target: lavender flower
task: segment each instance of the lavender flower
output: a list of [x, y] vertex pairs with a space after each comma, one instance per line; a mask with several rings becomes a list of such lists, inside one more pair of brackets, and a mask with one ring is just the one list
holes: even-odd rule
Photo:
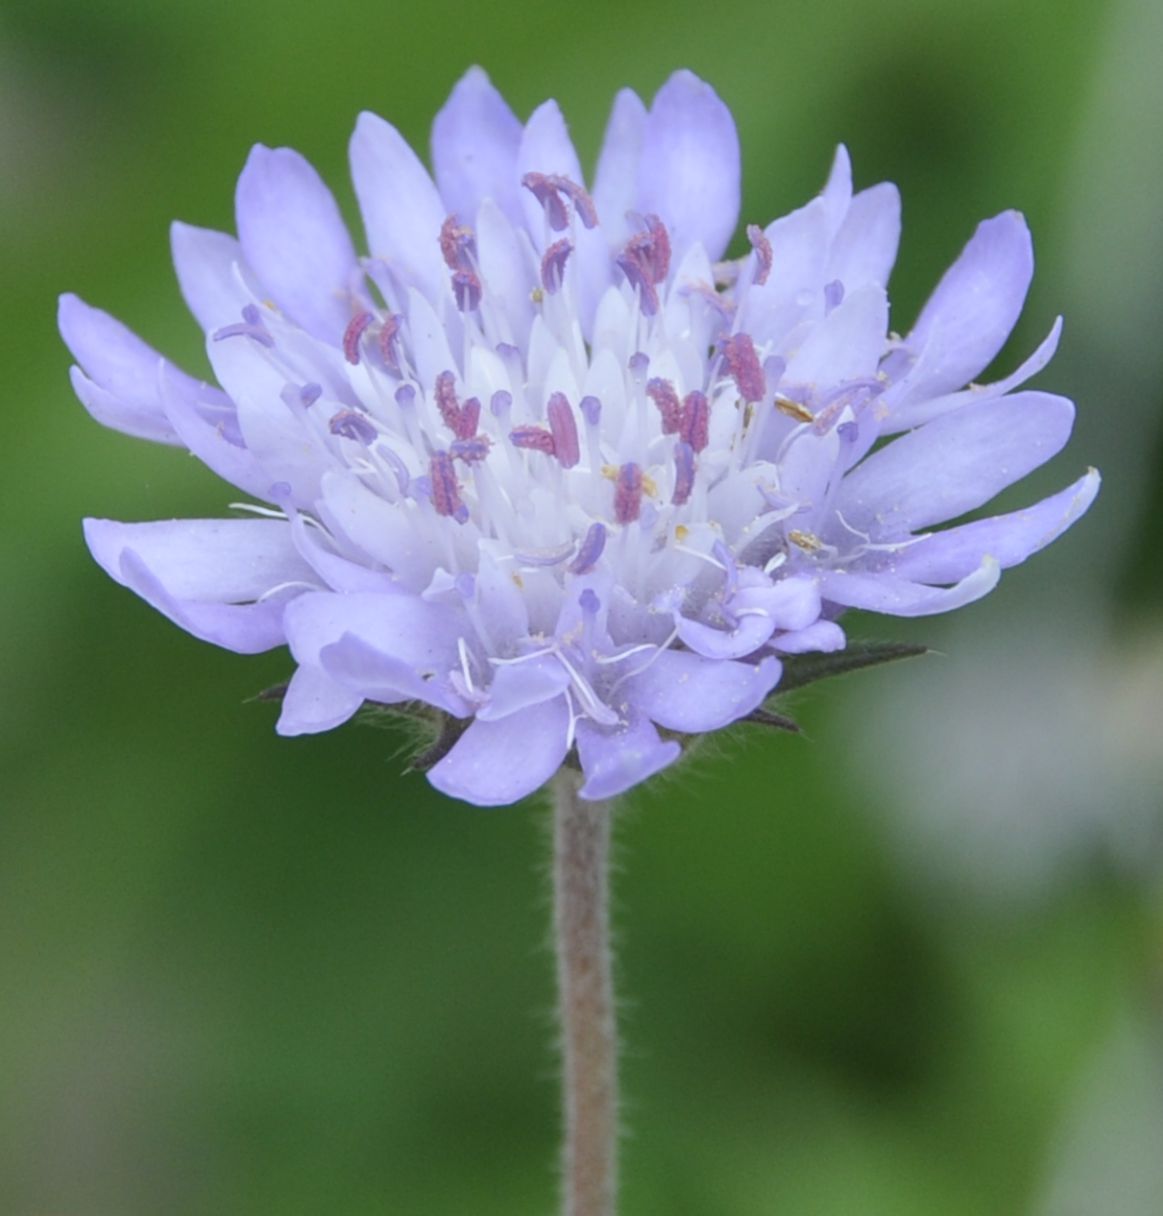
[[1001, 572], [1052, 541], [1085, 511], [1099, 488], [1096, 471], [1028, 510], [932, 531], [985, 503], [1064, 447], [1074, 415], [1068, 399], [1018, 388], [1053, 356], [1060, 324], [1015, 373], [991, 385], [966, 385], [994, 359], [1018, 317], [1033, 270], [1030, 235], [1013, 211], [982, 223], [905, 338], [889, 333], [886, 286], [899, 238], [899, 195], [888, 183], [854, 194], [843, 147], [819, 198], [765, 228], [748, 227], [749, 254], [722, 262], [739, 210], [739, 147], [731, 115], [712, 89], [687, 71], [674, 74], [647, 109], [632, 91], [617, 95], [591, 190], [552, 100], [521, 125], [479, 68], [459, 82], [432, 129], [434, 179], [392, 126], [364, 113], [351, 142], [351, 166], [371, 253], [358, 255], [327, 186], [295, 151], [255, 147], [236, 193], [238, 237], [175, 223], [172, 250], [183, 295], [204, 330], [219, 389], [185, 375], [106, 314], [65, 295], [59, 314], [77, 396], [102, 424], [188, 450], [253, 500], [249, 518], [132, 523], [87, 519], [87, 544], [106, 571], [195, 636], [245, 654], [287, 644], [297, 663], [277, 728], [288, 736], [334, 728], [366, 702], [425, 704], [466, 728], [428, 776], [441, 791], [480, 805], [507, 804], [540, 787], [576, 747], [586, 798], [608, 799], [675, 761], [686, 736], [723, 727], [756, 709], [780, 681], [782, 655], [844, 648], [839, 616], [852, 607], [911, 617], [959, 607], [989, 592]]

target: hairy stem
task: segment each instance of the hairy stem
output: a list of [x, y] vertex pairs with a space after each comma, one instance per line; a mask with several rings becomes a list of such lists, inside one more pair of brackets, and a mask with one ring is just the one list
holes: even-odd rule
[[609, 934], [608, 881], [612, 802], [585, 802], [578, 797], [579, 774], [563, 768], [554, 780], [554, 852], [555, 933], [562, 1040], [564, 1125], [563, 1174], [563, 1216], [613, 1216], [615, 1210], [617, 1109], [617, 1045]]

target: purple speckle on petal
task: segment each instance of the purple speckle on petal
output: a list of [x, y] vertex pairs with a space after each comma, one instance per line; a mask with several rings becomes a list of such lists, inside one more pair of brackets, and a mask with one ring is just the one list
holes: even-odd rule
[[588, 587], [581, 592], [578, 602], [584, 614], [591, 617], [596, 616], [601, 607], [601, 602], [594, 590]]
[[839, 305], [843, 300], [845, 292], [843, 283], [839, 280], [833, 280], [826, 284], [824, 288], [825, 314], [829, 313]]
[[401, 408], [408, 409], [412, 408], [415, 403], [416, 391], [413, 385], [409, 384], [403, 384], [396, 390], [395, 397], [396, 402]]
[[463, 599], [467, 601], [472, 600], [476, 592], [476, 578], [471, 572], [462, 572], [456, 576], [454, 581], [456, 589]]
[[577, 427], [573, 412], [565, 395], [555, 391], [550, 397], [547, 407], [547, 416], [557, 458], [563, 467], [568, 469], [576, 466], [580, 458], [580, 451]]
[[650, 360], [648, 355], [642, 352], [637, 352], [630, 356], [628, 362], [628, 367], [633, 377], [640, 383], [645, 377], [649, 368]]
[[603, 524], [596, 522], [589, 527], [579, 547], [575, 558], [568, 568], [573, 574], [585, 574], [593, 569], [604, 550], [607, 534], [607, 530]]
[[309, 383], [302, 386], [299, 391], [299, 400], [304, 407], [308, 407], [318, 400], [322, 393], [322, 387], [316, 383]]
[[512, 394], [505, 390], [497, 390], [492, 395], [490, 399], [490, 410], [495, 417], [501, 417], [508, 413], [512, 404]]
[[601, 410], [601, 402], [596, 396], [586, 395], [580, 400], [579, 407], [588, 427], [596, 427], [600, 424]]
[[621, 524], [628, 524], [638, 519], [641, 512], [643, 493], [643, 481], [641, 467], [633, 462], [627, 462], [620, 467], [616, 476], [614, 509], [616, 521]]

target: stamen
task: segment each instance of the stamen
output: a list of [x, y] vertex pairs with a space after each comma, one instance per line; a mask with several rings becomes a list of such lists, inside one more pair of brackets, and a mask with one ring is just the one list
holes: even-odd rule
[[529, 172], [522, 177], [522, 185], [531, 191], [545, 210], [550, 227], [555, 231], [562, 231], [568, 226], [569, 218], [563, 195], [572, 203], [579, 218], [587, 229], [593, 229], [599, 221], [592, 198], [580, 185], [564, 175]]
[[217, 341], [236, 336], [245, 336], [268, 348], [272, 348], [275, 344], [274, 339], [267, 330], [258, 307], [251, 302], [242, 308], [243, 321], [219, 328], [212, 335], [213, 340]]
[[533, 425], [521, 425], [510, 431], [509, 437], [514, 446], [523, 449], [538, 451], [548, 455], [555, 455], [555, 443], [553, 435], [547, 430], [541, 427]]
[[465, 440], [473, 438], [478, 430], [481, 411], [481, 403], [477, 397], [469, 397], [460, 408], [460, 413], [455, 431], [458, 439]]
[[378, 434], [376, 427], [363, 412], [351, 409], [342, 409], [330, 419], [329, 429], [332, 434], [360, 443], [366, 446], [374, 442]]
[[746, 231], [747, 237], [756, 255], [757, 269], [753, 279], [753, 285], [762, 286], [767, 282], [773, 263], [773, 252], [772, 247], [762, 228], [756, 225], [748, 225]]
[[734, 380], [741, 396], [745, 402], [754, 403], [762, 400], [766, 391], [765, 379], [752, 338], [746, 332], [730, 336], [724, 345], [724, 355], [730, 374]]
[[589, 527], [579, 547], [575, 558], [568, 568], [571, 573], [579, 575], [591, 572], [604, 550], [608, 530], [599, 522], [595, 522]]
[[472, 228], [460, 224], [456, 214], [450, 214], [444, 221], [440, 230], [439, 241], [441, 252], [448, 269], [452, 271], [473, 269], [471, 258], [475, 256], [475, 240]]
[[389, 371], [396, 375], [400, 375], [401, 371], [397, 349], [400, 325], [399, 315], [393, 314], [385, 318], [377, 336], [377, 342], [381, 356]]
[[656, 377], [649, 380], [646, 386], [646, 392], [657, 407], [661, 416], [663, 434], [677, 434], [683, 424], [683, 413], [677, 393], [672, 382]]
[[447, 370], [438, 374], [435, 384], [434, 399], [442, 419], [447, 427], [460, 438], [459, 428], [462, 416], [462, 410], [455, 391], [455, 378], [452, 372]]
[[566, 263], [574, 247], [568, 239], [562, 238], [549, 245], [542, 258], [540, 272], [542, 284], [548, 293], [555, 294], [560, 288], [563, 282]]
[[638, 519], [641, 511], [643, 494], [643, 478], [640, 466], [633, 462], [627, 462], [618, 469], [615, 484], [615, 497], [614, 508], [616, 521], [621, 524], [628, 524]]
[[823, 543], [812, 533], [793, 529], [787, 532], [787, 539], [806, 552], [813, 553], [817, 552], [823, 547]]
[[359, 344], [365, 332], [374, 320], [373, 314], [367, 311], [362, 311], [354, 316], [348, 324], [342, 339], [342, 346], [346, 360], [353, 365], [357, 365], [360, 361]]
[[709, 408], [706, 396], [700, 390], [693, 390], [685, 399], [683, 407], [679, 433], [682, 440], [690, 445], [694, 452], [702, 452], [709, 444]]
[[639, 292], [642, 312], [647, 316], [655, 316], [659, 308], [659, 297], [646, 269], [638, 258], [627, 250], [616, 258], [616, 263], [623, 272], [631, 287]]
[[446, 452], [435, 452], [430, 459], [429, 466], [431, 500], [438, 514], [453, 518], [460, 524], [466, 523], [469, 517], [469, 512], [460, 497], [459, 487], [450, 455]]
[[476, 274], [470, 269], [456, 270], [452, 277], [452, 287], [458, 310], [462, 312], [471, 312], [476, 310], [480, 305], [483, 293], [481, 283]]
[[688, 442], [679, 442], [675, 447], [676, 479], [671, 504], [679, 507], [688, 501], [693, 490], [695, 471], [694, 450]]
[[481, 463], [487, 458], [491, 446], [491, 442], [488, 436], [483, 434], [465, 438], [457, 438], [450, 446], [450, 453], [453, 458], [459, 459], [470, 465]]
[[555, 175], [552, 179], [558, 190], [567, 195], [574, 206], [576, 211], [584, 226], [588, 229], [593, 229], [599, 222], [597, 212], [592, 198], [583, 187], [564, 175]]
[[530, 191], [545, 210], [547, 220], [552, 230], [561, 231], [568, 227], [568, 212], [554, 177], [536, 172], [529, 172], [522, 177], [522, 185]]
[[774, 396], [773, 402], [777, 410], [787, 416], [799, 422], [813, 422], [814, 416], [805, 405], [777, 392]]
[[568, 469], [577, 465], [580, 458], [580, 451], [578, 433], [573, 412], [565, 395], [555, 391], [550, 397], [547, 407], [547, 415], [555, 453], [562, 467]]

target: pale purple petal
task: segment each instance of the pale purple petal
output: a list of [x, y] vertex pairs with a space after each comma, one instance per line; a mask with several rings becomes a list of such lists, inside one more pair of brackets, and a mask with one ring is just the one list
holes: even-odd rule
[[597, 727], [584, 720], [577, 723], [577, 748], [586, 780], [579, 792], [581, 797], [588, 800], [601, 800], [615, 797], [673, 763], [681, 754], [681, 747], [675, 740], [663, 742], [654, 726], [644, 714], [634, 714], [626, 726], [616, 729]]
[[350, 144], [351, 173], [365, 226], [370, 252], [406, 282], [419, 288], [433, 302], [448, 294], [447, 273], [439, 246], [440, 229], [446, 214], [442, 200], [423, 164], [394, 127], [369, 112], [361, 114]]
[[320, 648], [319, 660], [324, 673], [362, 698], [386, 704], [413, 701], [428, 704], [458, 716], [467, 716], [468, 708], [449, 680], [447, 672], [436, 668], [418, 667], [392, 653], [388, 653], [351, 633], [343, 633], [338, 640]]
[[318, 578], [294, 548], [288, 521], [264, 519], [201, 519], [129, 523], [100, 519], [85, 520], [85, 538], [95, 558], [115, 580], [122, 551], [133, 550], [171, 595], [183, 600], [239, 604], [257, 600], [281, 585], [294, 584], [308, 589], [318, 586]]
[[715, 730], [730, 724], [759, 706], [779, 681], [781, 666], [777, 660], [768, 657], [757, 664], [706, 659], [689, 652], [663, 651], [655, 656], [645, 669], [625, 683], [625, 694], [630, 703], [656, 723], [668, 729], [688, 733]]
[[779, 634], [773, 638], [770, 645], [777, 653], [796, 654], [815, 652], [831, 653], [844, 649], [846, 642], [846, 637], [841, 627], [833, 621], [818, 620], [806, 628]]
[[113, 520], [85, 520], [85, 539], [98, 563], [118, 582], [132, 590], [192, 635], [241, 653], [256, 653], [283, 644], [285, 637], [281, 621], [287, 601], [305, 592], [298, 575], [311, 573], [295, 554], [287, 555], [283, 541], [270, 529], [255, 533], [251, 525], [284, 527], [273, 521], [179, 521], [124, 525]]
[[1096, 470], [1091, 471], [1065, 490], [1026, 509], [974, 522], [930, 535], [903, 549], [891, 563], [892, 573], [906, 579], [939, 584], [953, 583], [967, 576], [987, 557], [993, 558], [1004, 569], [1020, 563], [1056, 539], [1085, 513], [1098, 493], [1101, 480]]
[[828, 218], [829, 233], [834, 237], [839, 231], [843, 223], [853, 197], [852, 182], [851, 160], [846, 147], [841, 143], [836, 150], [828, 179], [820, 196], [824, 204]]
[[914, 428], [942, 414], [950, 412], [964, 405], [1004, 395], [1023, 384], [1049, 363], [1057, 349], [1062, 329], [1062, 318], [1058, 317], [1047, 336], [1031, 355], [1012, 373], [1003, 379], [986, 385], [974, 385], [961, 391], [933, 398], [923, 398], [893, 408], [883, 428], [889, 433]]
[[99, 422], [128, 434], [169, 444], [181, 443], [164, 413], [159, 390], [159, 376], [164, 372], [174, 392], [191, 402], [203, 399], [214, 402], [225, 402], [223, 396], [180, 371], [108, 313], [87, 305], [74, 294], [61, 295], [57, 314], [61, 336], [84, 371], [72, 374], [73, 386], [83, 404]]
[[243, 257], [265, 291], [286, 314], [316, 338], [338, 345], [353, 312], [351, 292], [359, 273], [355, 250], [334, 198], [312, 166], [299, 153], [287, 148], [272, 149], [258, 144], [252, 150], [238, 182], [236, 194], [236, 218]]
[[617, 94], [606, 128], [595, 174], [593, 196], [607, 241], [614, 247], [623, 246], [632, 234], [633, 226], [627, 215], [638, 206], [638, 168], [645, 136], [647, 112], [643, 102], [633, 90], [626, 88]]
[[428, 778], [437, 789], [449, 795], [480, 806], [499, 806], [514, 803], [539, 789], [559, 768], [566, 755], [569, 715], [565, 697], [559, 698], [521, 710], [499, 721], [475, 720], [447, 755], [429, 771]]
[[930, 297], [908, 339], [909, 348], [919, 353], [918, 363], [909, 376], [909, 389], [905, 399], [937, 395], [967, 384], [989, 365], [1008, 337], [1022, 309], [1033, 272], [1032, 242], [1023, 216], [1011, 210], [980, 224], [971, 240]]
[[480, 203], [488, 197], [515, 223], [519, 223], [522, 215], [518, 192], [517, 155], [522, 133], [521, 124], [482, 68], [473, 66], [462, 76], [433, 123], [431, 147], [436, 182], [448, 213], [457, 215], [463, 224], [474, 225]]
[[363, 697], [331, 678], [319, 668], [312, 665], [303, 665], [296, 669], [285, 692], [276, 729], [281, 736], [294, 736], [317, 733], [335, 728], [350, 719], [360, 707]]
[[817, 325], [788, 362], [785, 375], [787, 382], [794, 384], [837, 383], [873, 377], [887, 344], [888, 303], [884, 288], [867, 283], [851, 293]]
[[714, 626], [676, 614], [675, 625], [679, 639], [692, 650], [701, 655], [714, 659], [738, 659], [755, 652], [770, 638], [775, 626], [771, 618], [765, 612], [741, 617], [735, 625]]
[[920, 584], [886, 574], [863, 574], [858, 572], [830, 571], [821, 576], [820, 590], [824, 600], [839, 606], [863, 609], [905, 617], [930, 615], [954, 609], [979, 599], [993, 590], [1000, 578], [1001, 566], [992, 558], [987, 556], [977, 568], [952, 587], [938, 587]]
[[869, 283], [886, 287], [897, 253], [901, 228], [899, 190], [890, 183], [882, 183], [858, 193], [853, 197], [844, 221], [832, 242], [825, 279], [843, 283], [849, 292]]
[[712, 262], [722, 256], [737, 224], [740, 198], [740, 153], [737, 133], [732, 115], [711, 86], [687, 70], [674, 73], [655, 96], [646, 120], [638, 181], [639, 210], [661, 216], [670, 233], [673, 260], [677, 263], [691, 244], [701, 242]]
[[240, 489], [260, 499], [269, 499], [273, 479], [241, 441], [235, 442], [228, 438], [229, 431], [238, 427], [234, 403], [220, 421], [215, 421], [213, 415], [201, 410], [180, 392], [170, 388], [170, 375], [164, 374], [159, 378], [161, 399], [166, 417], [183, 445], [216, 474]]
[[238, 320], [243, 307], [253, 299], [254, 292], [244, 289], [241, 246], [235, 238], [227, 234], [182, 223], [177, 221], [171, 225], [171, 250], [180, 289], [188, 307], [207, 334]]
[[954, 518], [981, 505], [1055, 455], [1066, 443], [1073, 423], [1074, 407], [1068, 399], [1038, 392], [1026, 392], [965, 407], [893, 441], [858, 465], [844, 480], [836, 498], [836, 509], [852, 529], [876, 535], [899, 535]]
[[545, 655], [521, 661], [502, 664], [495, 669], [489, 689], [489, 699], [476, 716], [481, 720], [499, 720], [527, 708], [561, 696], [570, 682], [570, 676], [562, 664], [553, 656]]
[[168, 419], [153, 404], [131, 403], [117, 397], [89, 379], [80, 368], [75, 365], [70, 369], [70, 379], [74, 392], [91, 417], [103, 425], [128, 435], [170, 445], [180, 445], [182, 441], [176, 435]]
[[297, 662], [321, 665], [321, 652], [349, 634], [370, 648], [412, 670], [418, 680], [426, 684], [442, 682], [460, 663], [456, 642], [469, 629], [461, 614], [444, 604], [428, 603], [405, 591], [392, 594], [359, 593], [341, 594], [321, 592], [302, 596], [287, 610], [286, 625], [288, 643]]

